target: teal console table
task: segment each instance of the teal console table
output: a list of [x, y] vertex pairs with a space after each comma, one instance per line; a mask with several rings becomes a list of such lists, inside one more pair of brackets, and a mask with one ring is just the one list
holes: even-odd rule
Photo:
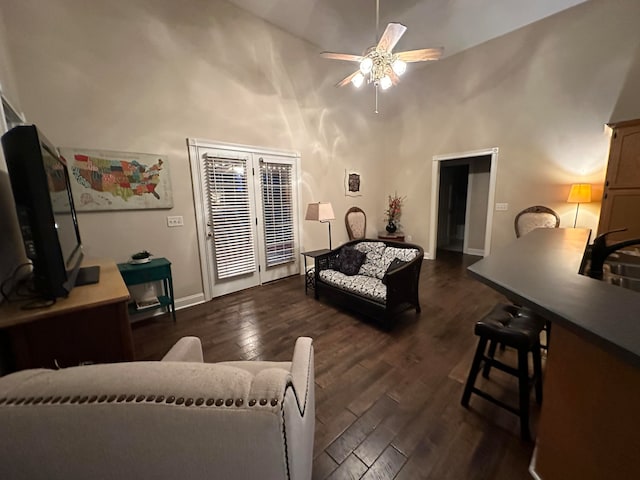
[[118, 268], [126, 285], [128, 286], [159, 281], [163, 281], [163, 295], [158, 296], [159, 305], [155, 305], [144, 309], [137, 309], [135, 302], [129, 304], [129, 314], [134, 314], [139, 313], [156, 308], [166, 308], [172, 315], [174, 323], [176, 321], [173, 286], [171, 268], [171, 262], [164, 258], [153, 258], [149, 262], [141, 264], [122, 263], [118, 264]]

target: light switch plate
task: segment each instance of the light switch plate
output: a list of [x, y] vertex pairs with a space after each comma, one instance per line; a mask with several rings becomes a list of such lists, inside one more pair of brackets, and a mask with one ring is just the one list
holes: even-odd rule
[[170, 227], [175, 227], [182, 226], [184, 225], [182, 216], [167, 216], [167, 226]]
[[495, 210], [498, 211], [507, 211], [508, 209], [508, 203], [496, 203], [495, 206]]

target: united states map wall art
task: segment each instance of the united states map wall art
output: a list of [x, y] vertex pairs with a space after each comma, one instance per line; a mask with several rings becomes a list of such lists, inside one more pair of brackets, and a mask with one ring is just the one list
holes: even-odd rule
[[73, 148], [61, 148], [60, 153], [67, 163], [76, 209], [82, 211], [145, 209], [167, 209], [173, 207], [173, 201], [167, 156], [156, 154], [122, 152]]

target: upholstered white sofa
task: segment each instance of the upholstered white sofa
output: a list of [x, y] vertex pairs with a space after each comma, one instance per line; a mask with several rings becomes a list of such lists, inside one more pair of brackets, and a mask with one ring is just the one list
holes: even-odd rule
[[417, 245], [403, 242], [381, 241], [369, 239], [352, 240], [323, 255], [315, 257], [315, 298], [326, 296], [336, 300], [346, 307], [382, 321], [384, 326], [391, 327], [396, 313], [414, 307], [417, 313], [421, 311], [419, 300], [419, 279], [424, 253], [423, 249]]
[[57, 370], [38, 369], [21, 371], [0, 378], [0, 479], [11, 479], [155, 479], [311, 479], [314, 427], [314, 356], [311, 338], [297, 338], [291, 362], [242, 361], [204, 364], [200, 339], [187, 336], [178, 342], [160, 362], [137, 362], [83, 366]]

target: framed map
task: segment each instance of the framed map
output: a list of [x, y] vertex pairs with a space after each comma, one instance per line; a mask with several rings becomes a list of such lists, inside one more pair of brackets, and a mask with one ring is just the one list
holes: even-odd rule
[[155, 154], [121, 152], [72, 148], [60, 148], [61, 155], [67, 163], [76, 211], [124, 210], [133, 209], [167, 209], [173, 207], [173, 202], [169, 170], [166, 156]]

